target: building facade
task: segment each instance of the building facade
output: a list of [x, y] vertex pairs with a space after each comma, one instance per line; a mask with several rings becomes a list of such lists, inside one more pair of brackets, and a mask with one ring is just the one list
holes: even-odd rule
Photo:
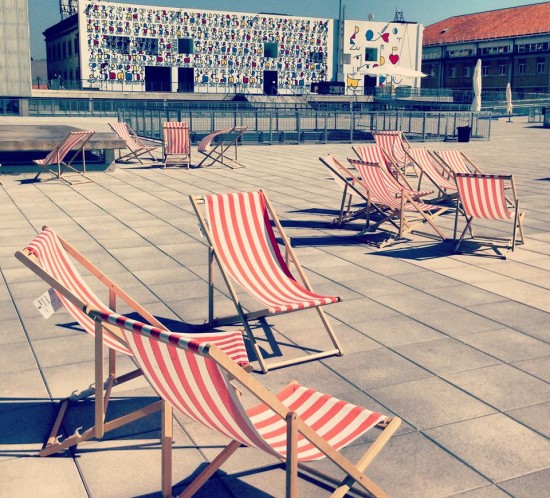
[[422, 57], [422, 71], [429, 75], [422, 80], [422, 88], [449, 88], [455, 90], [470, 90], [472, 86], [472, 79], [474, 67], [478, 59], [482, 59], [482, 86], [484, 91], [503, 91], [509, 81], [515, 94], [520, 98], [524, 95], [532, 93], [550, 93], [550, 1], [542, 3], [448, 18], [425, 28]]
[[31, 65], [29, 27], [27, 0], [1, 0], [0, 6], [0, 97], [26, 97], [31, 95]]
[[[370, 64], [399, 64], [416, 69], [420, 64], [421, 30], [416, 23], [378, 23], [358, 21], [343, 21], [344, 37], [338, 37], [339, 20], [269, 14], [204, 11], [181, 8], [168, 8], [89, 0], [79, 0], [77, 13], [45, 31], [49, 80], [61, 79], [64, 88], [76, 86], [85, 89], [136, 91], [201, 92], [238, 90], [245, 93], [290, 94], [319, 82], [343, 81], [347, 92], [355, 92], [357, 87], [352, 81]], [[369, 85], [387, 84], [381, 76], [369, 81]], [[338, 39], [347, 41], [339, 48]]]

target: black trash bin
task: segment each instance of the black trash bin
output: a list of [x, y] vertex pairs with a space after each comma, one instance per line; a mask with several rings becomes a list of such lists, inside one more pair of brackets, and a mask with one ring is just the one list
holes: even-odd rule
[[461, 126], [457, 128], [458, 142], [468, 142], [470, 141], [471, 131], [471, 127], [469, 126]]

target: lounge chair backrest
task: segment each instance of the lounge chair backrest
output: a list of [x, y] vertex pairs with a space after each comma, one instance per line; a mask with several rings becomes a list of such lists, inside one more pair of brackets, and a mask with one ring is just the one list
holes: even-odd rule
[[[187, 339], [179, 335], [114, 314], [103, 313], [89, 310], [90, 316], [123, 327], [124, 334], [136, 360], [159, 395], [190, 418], [240, 443], [257, 448], [277, 457], [286, 457], [287, 449], [286, 441], [287, 423], [285, 419], [290, 411], [289, 406], [305, 414], [304, 406], [310, 406], [318, 425], [322, 427], [323, 432], [318, 434], [336, 450], [341, 448], [384, 419], [382, 415], [345, 402], [333, 403], [334, 398], [297, 384], [292, 383], [275, 396], [253, 377], [235, 364], [215, 345]], [[300, 431], [297, 436], [297, 461], [311, 461], [323, 458], [327, 454], [314, 445]], [[231, 383], [233, 379], [262, 402], [258, 405], [246, 410]], [[333, 420], [334, 424], [327, 424], [327, 420]]]
[[134, 133], [133, 134], [128, 126], [125, 122], [117, 122], [113, 123], [109, 123], [111, 127], [119, 137], [125, 141], [128, 148], [132, 151], [138, 151], [142, 150], [145, 146]]
[[395, 194], [390, 192], [387, 185], [386, 173], [381, 168], [378, 163], [369, 163], [362, 161], [353, 159], [349, 159], [350, 163], [356, 168], [358, 172], [364, 187], [368, 192], [369, 197], [374, 203], [381, 204], [391, 207], [395, 207], [400, 205], [401, 201], [395, 197]]
[[464, 157], [460, 150], [453, 149], [451, 150], [445, 150], [437, 151], [437, 155], [449, 166], [454, 173], [471, 173], [470, 169], [469, 169]]
[[391, 170], [388, 165], [383, 149], [377, 144], [367, 145], [354, 147], [361, 160], [370, 163], [376, 163], [385, 168], [387, 168], [391, 175], [393, 174]]
[[84, 143], [96, 132], [92, 131], [76, 131], [74, 132], [70, 132], [64, 140], [59, 144], [43, 159], [39, 161], [41, 165], [46, 166], [54, 164], [57, 164], [64, 159], [67, 154], [74, 148], [81, 148]]
[[280, 251], [271, 225], [265, 197], [262, 191], [212, 195], [204, 196], [206, 217], [217, 257], [224, 268], [240, 286], [267, 306], [271, 313], [279, 313], [337, 302], [338, 298], [319, 295], [304, 288], [292, 275]]
[[166, 154], [188, 154], [190, 150], [190, 144], [189, 127], [187, 123], [179, 122], [164, 122], [163, 125], [164, 147]]
[[212, 147], [212, 143], [218, 136], [227, 134], [232, 132], [233, 128], [228, 128], [226, 129], [220, 130], [212, 133], [204, 137], [199, 143], [198, 147], [198, 151], [204, 153], [208, 153]]
[[381, 132], [373, 133], [376, 144], [380, 146], [396, 164], [402, 164], [406, 161], [405, 148], [403, 141], [401, 131], [385, 131]]
[[458, 189], [462, 208], [468, 217], [480, 218], [496, 220], [502, 220], [511, 219], [515, 214], [509, 210], [504, 190], [506, 180], [510, 180], [512, 176], [498, 175], [491, 175], [456, 173], [456, 182]]
[[[94, 322], [82, 311], [82, 305], [89, 305], [106, 312], [112, 312], [90, 288], [83, 279], [70, 258], [57, 235], [51, 228], [45, 228], [25, 249], [36, 258], [36, 261], [42, 269], [68, 290], [78, 301], [70, 299], [57, 289], [56, 293], [67, 310], [85, 331], [94, 336], [95, 332]], [[116, 339], [105, 333], [104, 341], [108, 346], [122, 353], [129, 354], [129, 350]]]
[[456, 184], [445, 175], [442, 172], [444, 167], [440, 164], [436, 164], [433, 157], [430, 154], [427, 148], [423, 147], [416, 147], [408, 150], [407, 153], [413, 160], [418, 167], [434, 182], [442, 189], [447, 189], [456, 191]]
[[[328, 154], [322, 158], [320, 158], [325, 165], [329, 166], [329, 171], [331, 175], [334, 180], [342, 189], [346, 187], [346, 183], [344, 179], [353, 184], [357, 182], [356, 176], [344, 165], [337, 160], [334, 156]], [[358, 195], [351, 188], [348, 194], [353, 195]]]

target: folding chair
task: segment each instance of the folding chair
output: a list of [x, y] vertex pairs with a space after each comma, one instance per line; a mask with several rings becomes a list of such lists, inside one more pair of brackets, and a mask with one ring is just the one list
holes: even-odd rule
[[419, 190], [423, 179], [426, 176], [437, 189], [439, 193], [438, 200], [451, 200], [457, 197], [457, 187], [453, 177], [453, 173], [439, 160], [429, 152], [427, 148], [422, 147], [412, 148], [405, 152], [419, 172], [418, 188]]
[[[390, 240], [402, 239], [404, 234], [411, 232], [421, 223], [427, 222], [443, 241], [446, 237], [440, 228], [435, 224], [434, 219], [445, 212], [447, 208], [428, 204], [415, 200], [404, 188], [398, 198], [388, 190], [385, 171], [378, 165], [350, 158], [349, 162], [359, 171], [360, 179], [368, 193], [370, 202], [380, 206], [386, 206], [388, 211], [383, 218], [376, 223], [373, 227], [367, 226], [359, 235], [375, 230], [386, 221], [398, 220], [398, 232], [379, 246], [385, 246]], [[406, 216], [412, 214], [416, 216]]]
[[[344, 353], [321, 306], [341, 301], [339, 297], [322, 295], [314, 292], [265, 193], [261, 190], [256, 192], [246, 192], [189, 197], [199, 220], [202, 232], [206, 237], [209, 247], [209, 310], [208, 321], [211, 326], [242, 322], [254, 350], [261, 369], [264, 373], [271, 369]], [[267, 363], [255, 338], [249, 322], [253, 320], [261, 320], [264, 325], [266, 317], [314, 307], [335, 349], [320, 351], [284, 361]], [[215, 258], [232, 300], [237, 310], [237, 315], [214, 318], [214, 283], [213, 262]], [[236, 291], [237, 284], [266, 307], [256, 311], [245, 312]], [[272, 221], [285, 248], [285, 259], [281, 254], [271, 222]], [[297, 281], [292, 274], [288, 265], [290, 259], [301, 281]], [[202, 212], [198, 204], [204, 206]]]
[[413, 188], [408, 181], [405, 175], [398, 166], [394, 164], [379, 145], [375, 145], [356, 146], [352, 146], [352, 148], [361, 161], [377, 164], [388, 171], [387, 180], [387, 185], [390, 191], [395, 191], [396, 194], [400, 194], [401, 190], [404, 189], [412, 196], [416, 198], [422, 197], [433, 193], [433, 190], [426, 190], [420, 191]]
[[127, 161], [127, 158], [136, 159], [143, 165], [143, 162], [140, 156], [149, 155], [152, 161], [157, 161], [157, 160], [150, 151], [157, 149], [155, 146], [146, 146], [134, 131], [124, 122], [117, 122], [115, 123], [109, 123], [109, 125], [114, 132], [120, 138], [125, 141], [126, 145], [130, 152], [124, 155], [123, 156], [119, 149], [119, 157], [116, 162]]
[[[96, 131], [77, 131], [69, 133], [65, 139], [60, 143], [43, 159], [34, 160], [33, 162], [44, 169], [38, 172], [34, 179], [37, 180], [42, 173], [47, 172], [51, 173], [53, 179], [64, 181], [70, 184], [92, 182], [92, 180], [86, 176], [85, 146], [95, 132]], [[67, 170], [78, 175], [80, 181], [76, 182], [69, 180], [66, 176], [62, 176]], [[80, 153], [82, 156], [82, 172], [72, 165], [72, 164]], [[66, 162], [65, 158], [71, 151], [72, 153]], [[56, 169], [49, 168], [55, 165]]]
[[[104, 322], [119, 326], [138, 363], [163, 401], [162, 452], [161, 488], [163, 497], [172, 497], [172, 412], [174, 407], [192, 420], [202, 424], [231, 441], [185, 489], [179, 498], [192, 497], [241, 445], [257, 448], [286, 464], [286, 497], [298, 497], [298, 469], [326, 482], [328, 486], [335, 487], [332, 496], [344, 496], [355, 483], [372, 496], [387, 497], [386, 493], [364, 473], [366, 469], [397, 430], [401, 422], [398, 417], [391, 418], [303, 386], [295, 381], [291, 382], [277, 394], [273, 394], [252, 375], [241, 369], [215, 345], [197, 342], [120, 316], [88, 309], [88, 314], [95, 319], [98, 332]], [[374, 427], [383, 430], [355, 465], [346, 458], [341, 450]], [[307, 462], [329, 458], [346, 476], [342, 479], [337, 479], [309, 467]], [[243, 402], [251, 396], [241, 396], [235, 390], [235, 383], [241, 392], [247, 392], [260, 403], [248, 408]]]
[[[460, 206], [466, 220], [466, 224], [455, 246], [455, 252], [458, 252], [468, 229], [473, 240], [479, 244], [493, 249], [503, 260], [507, 258], [499, 249], [515, 250], [517, 229], [520, 235], [520, 243], [524, 244], [524, 236], [522, 223], [523, 213], [519, 213], [519, 203], [512, 175], [494, 175], [458, 173], [455, 176], [459, 194]], [[474, 219], [499, 220], [513, 220], [512, 237], [507, 239], [495, 237], [478, 237], [473, 235], [471, 228]], [[455, 216], [454, 239], [456, 240], [459, 210], [458, 205]], [[506, 181], [513, 195], [505, 195]]]
[[376, 144], [382, 148], [389, 159], [406, 175], [409, 164], [405, 151], [411, 149], [410, 143], [408, 141], [402, 131], [380, 131], [372, 134]]
[[186, 164], [189, 169], [191, 160], [191, 148], [189, 130], [187, 123], [179, 122], [163, 122], [163, 167], [165, 168], [169, 165], [177, 165]]
[[[206, 156], [198, 165], [199, 167], [210, 158], [211, 162], [205, 166], [210, 166], [217, 162], [232, 169], [236, 168], [245, 167], [237, 159], [237, 148], [238, 142], [247, 129], [247, 126], [236, 126], [216, 131], [204, 137], [198, 145], [198, 152]], [[227, 156], [227, 152], [232, 146], [234, 149], [234, 158]]]
[[[132, 356], [118, 328], [106, 327], [100, 334], [96, 334], [94, 323], [83, 311], [84, 306], [91, 306], [102, 311], [110, 313], [117, 308], [117, 298], [122, 300], [143, 319], [156, 326], [165, 328], [158, 320], [121, 289], [66, 241], [61, 238], [50, 228], [44, 227], [42, 232], [24, 249], [16, 253], [15, 257], [51, 286], [66, 309], [85, 332], [95, 337], [95, 387], [91, 387], [79, 393], [75, 392], [67, 398], [61, 401], [59, 411], [46, 444], [39, 456], [47, 456], [64, 450], [91, 438], [102, 438], [103, 434], [159, 410], [161, 406], [158, 402], [148, 405], [128, 414], [109, 421], [105, 421], [112, 388], [140, 376], [142, 372], [139, 368], [116, 377], [116, 352]], [[77, 433], [59, 442], [59, 434], [65, 413], [71, 402], [82, 400], [95, 394], [95, 425], [81, 434]], [[217, 343], [237, 362], [243, 364], [249, 363], [241, 332], [211, 332], [197, 335], [199, 341], [204, 340]], [[73, 263], [73, 259], [105, 285], [108, 292], [108, 306], [103, 303], [86, 283]], [[109, 349], [108, 380], [104, 381], [104, 362], [103, 349], [104, 345]]]
[[367, 211], [367, 207], [352, 210], [352, 203], [355, 199], [359, 202], [364, 202], [368, 204], [368, 197], [362, 192], [361, 187], [357, 188], [357, 180], [351, 172], [333, 156], [331, 154], [319, 158], [322, 164], [326, 166], [337, 185], [342, 189], [342, 196], [339, 214], [333, 221], [334, 224], [340, 226], [347, 222], [366, 215]]

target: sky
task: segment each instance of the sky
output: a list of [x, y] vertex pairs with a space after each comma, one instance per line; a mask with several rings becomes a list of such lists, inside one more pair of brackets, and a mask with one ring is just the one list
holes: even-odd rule
[[[339, 18], [339, 5], [343, 4], [344, 18], [352, 20], [366, 20], [370, 13], [376, 21], [393, 21], [396, 11], [402, 11], [405, 21], [417, 22], [426, 26], [453, 16], [529, 4], [540, 3], [540, 1], [517, 0], [450, 0], [300, 0], [132, 0], [125, 3], [196, 9], [246, 12], [251, 13], [273, 13], [309, 17]], [[60, 21], [59, 0], [28, 0], [31, 44], [31, 57], [35, 59], [44, 59], [46, 55], [43, 33], [46, 29]]]

